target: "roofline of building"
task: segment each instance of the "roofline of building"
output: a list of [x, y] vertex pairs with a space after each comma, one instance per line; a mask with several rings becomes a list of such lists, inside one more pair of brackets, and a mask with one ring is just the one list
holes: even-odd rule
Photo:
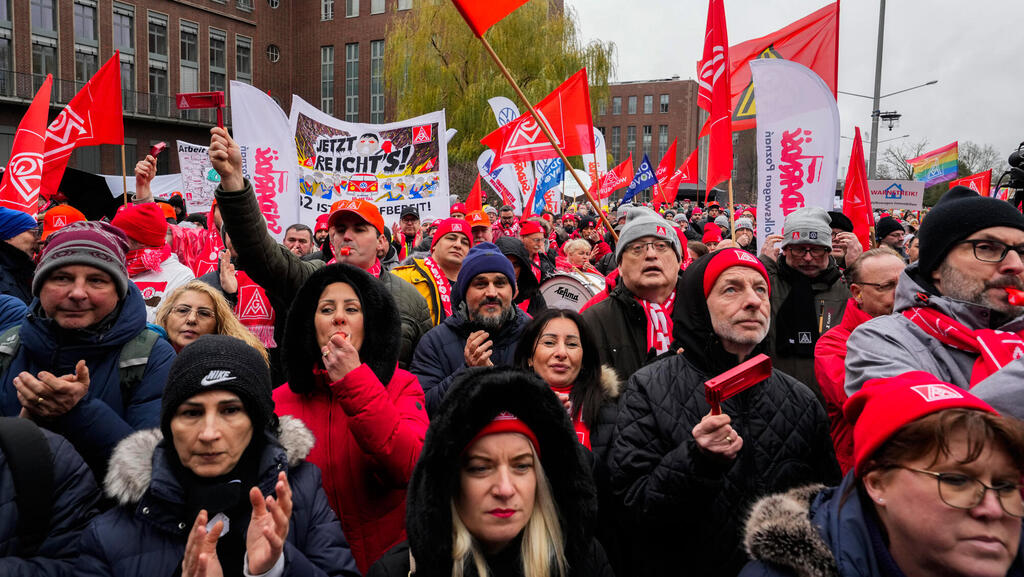
[[638, 80], [614, 82], [608, 82], [609, 86], [629, 85], [636, 84], [644, 84], [664, 82], [694, 81], [690, 78], [682, 79], [679, 75], [675, 75], [670, 78], [666, 78], [646, 80]]

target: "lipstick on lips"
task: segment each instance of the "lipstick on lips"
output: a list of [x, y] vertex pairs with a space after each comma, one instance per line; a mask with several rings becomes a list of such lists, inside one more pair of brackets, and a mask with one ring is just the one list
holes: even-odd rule
[[515, 510], [509, 509], [495, 509], [488, 511], [488, 514], [503, 519], [508, 518], [515, 514]]

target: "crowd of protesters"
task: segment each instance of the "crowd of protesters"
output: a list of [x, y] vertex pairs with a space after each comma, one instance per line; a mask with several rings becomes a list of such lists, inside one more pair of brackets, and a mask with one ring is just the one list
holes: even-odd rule
[[[518, 217], [513, 207], [451, 205], [450, 218], [426, 220], [411, 206], [389, 227], [373, 202], [340, 200], [311, 227], [292, 223], [279, 242], [270, 234], [232, 136], [214, 127], [208, 155], [221, 180], [210, 212], [190, 215], [184, 202], [154, 199], [149, 186], [157, 165], [150, 155], [136, 164], [136, 198], [109, 220], [91, 221], [68, 204], [50, 206], [38, 216], [0, 209], [0, 575], [93, 575], [656, 576], [1023, 576], [1024, 374], [1024, 249], [1024, 214], [1008, 203], [955, 186], [928, 212], [878, 212], [868, 247], [845, 214], [807, 207], [787, 213], [781, 234], [758, 239], [755, 207], [686, 200], [655, 206], [568, 206], [560, 213]], [[713, 407], [704, 383], [766, 356], [772, 363], [756, 383]], [[571, 308], [551, 296], [559, 282], [582, 290]]]

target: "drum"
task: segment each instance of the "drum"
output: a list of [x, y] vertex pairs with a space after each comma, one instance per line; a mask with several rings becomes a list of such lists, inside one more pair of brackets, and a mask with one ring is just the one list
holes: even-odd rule
[[539, 293], [544, 299], [547, 307], [578, 311], [596, 294], [602, 289], [595, 290], [594, 280], [581, 273], [571, 273], [559, 272], [540, 285]]

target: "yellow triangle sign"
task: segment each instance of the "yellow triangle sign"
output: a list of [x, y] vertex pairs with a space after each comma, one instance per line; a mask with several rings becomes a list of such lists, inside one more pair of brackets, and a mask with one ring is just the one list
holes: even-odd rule
[[[756, 104], [754, 96], [754, 90], [753, 81], [751, 80], [741, 94], [735, 108], [732, 120], [735, 121], [755, 119], [756, 113]], [[756, 58], [761, 59], [783, 59], [780, 53], [775, 50], [773, 45], [770, 45]]]

